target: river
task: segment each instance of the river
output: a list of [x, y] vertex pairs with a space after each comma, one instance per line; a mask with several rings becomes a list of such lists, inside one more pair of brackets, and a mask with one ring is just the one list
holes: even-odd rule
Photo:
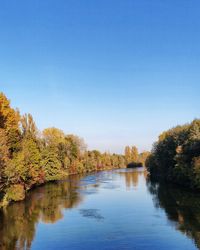
[[111, 250], [122, 249], [141, 250], [145, 249], [152, 250], [160, 249], [158, 250], [200, 249], [200, 195], [192, 193], [177, 187], [167, 186], [163, 184], [153, 183], [148, 180], [146, 172], [142, 169], [118, 169], [120, 170], [105, 171], [83, 176], [78, 175], [70, 176], [68, 180], [54, 183], [48, 183], [29, 192], [25, 201], [14, 203], [0, 211], [0, 249], [5, 250], [22, 249], [55, 250], [69, 249], [72, 250]]

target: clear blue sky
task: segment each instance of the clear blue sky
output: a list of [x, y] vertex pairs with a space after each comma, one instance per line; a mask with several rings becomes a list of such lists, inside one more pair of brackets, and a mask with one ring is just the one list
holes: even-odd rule
[[159, 133], [173, 126], [187, 122], [199, 117], [200, 103], [200, 0], [194, 0], [84, 0], [10, 0], [0, 2], [0, 88], [12, 101], [12, 105], [19, 108], [22, 113], [30, 112], [36, 121], [39, 129], [52, 126], [59, 127], [67, 133], [74, 133], [84, 138], [90, 148], [95, 148], [112, 152], [122, 152], [125, 145], [137, 145], [140, 150], [149, 149]]

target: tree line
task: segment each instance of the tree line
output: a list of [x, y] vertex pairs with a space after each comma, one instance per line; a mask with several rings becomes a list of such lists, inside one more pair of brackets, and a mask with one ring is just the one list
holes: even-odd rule
[[200, 189], [200, 120], [196, 119], [189, 124], [186, 124], [182, 126], [177, 126], [169, 130], [162, 133], [159, 137], [158, 141], [154, 145], [150, 156], [147, 158], [146, 163], [147, 169], [149, 170], [151, 177], [155, 177], [159, 180], [164, 180], [176, 183], [194, 189]]
[[70, 174], [75, 174], [117, 168], [123, 168], [132, 161], [140, 160], [144, 162], [145, 155], [139, 155], [136, 147], [133, 155], [129, 153], [128, 146], [125, 151], [125, 155], [102, 153], [96, 150], [88, 151], [85, 143], [83, 139], [75, 135], [70, 134], [66, 134], [60, 129], [53, 127], [45, 129], [41, 132], [38, 130], [31, 114], [20, 115], [19, 110], [12, 108], [8, 99], [3, 93], [0, 93], [0, 200], [1, 204], [5, 205], [12, 201], [20, 200], [24, 199], [27, 190], [33, 187], [49, 181], [59, 180], [65, 178]]
[[144, 151], [141, 153], [139, 153], [137, 147], [135, 146], [129, 147], [131, 146], [126, 146], [125, 149], [124, 154], [126, 166], [130, 167], [140, 167], [145, 166], [145, 162], [150, 153], [151, 152], [145, 151]]

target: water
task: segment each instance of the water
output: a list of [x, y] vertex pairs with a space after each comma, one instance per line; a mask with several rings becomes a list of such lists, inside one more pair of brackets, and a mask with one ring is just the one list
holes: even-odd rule
[[83, 250], [98, 249], [103, 250], [126, 249], [137, 250], [150, 249], [169, 250], [186, 249], [191, 250], [200, 248], [200, 196], [178, 188], [152, 183], [146, 179], [146, 173], [143, 169], [135, 170], [122, 170], [106, 171], [84, 176], [71, 176], [68, 180], [55, 183], [49, 183], [30, 192], [26, 200], [22, 202], [12, 204], [7, 208], [0, 212], [0, 250], [21, 249], [57, 250], [64, 249], [79, 249]]

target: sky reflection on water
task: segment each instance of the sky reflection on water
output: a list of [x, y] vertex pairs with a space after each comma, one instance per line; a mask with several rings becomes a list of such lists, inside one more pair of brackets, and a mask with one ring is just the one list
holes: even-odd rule
[[0, 250], [25, 249], [40, 249], [44, 250], [57, 249], [88, 249], [139, 249], [150, 249], [154, 250], [159, 249], [197, 249], [200, 245], [200, 196], [197, 194], [193, 194], [179, 188], [151, 182], [147, 177], [146, 172], [142, 169], [137, 170], [125, 169], [106, 171], [83, 176], [72, 176], [66, 181], [62, 181], [55, 183], [49, 183], [34, 190], [29, 193], [25, 201], [12, 204], [4, 210], [0, 212]]

